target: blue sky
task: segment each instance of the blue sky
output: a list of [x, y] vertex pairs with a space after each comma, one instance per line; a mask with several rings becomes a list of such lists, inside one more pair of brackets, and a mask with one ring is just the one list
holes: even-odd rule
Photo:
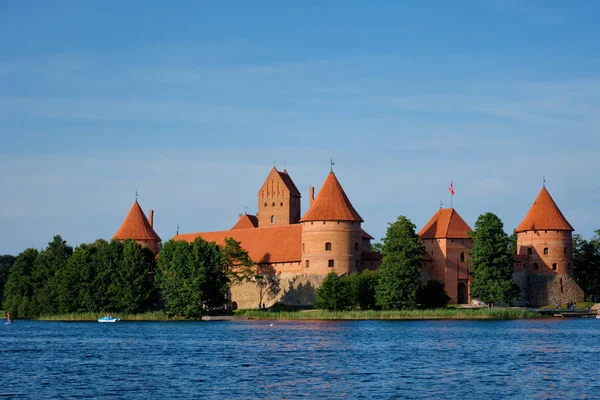
[[57, 232], [74, 245], [114, 235], [133, 202], [136, 188], [142, 208], [155, 210], [155, 230], [165, 241], [179, 232], [219, 230], [231, 227], [243, 211], [256, 212], [257, 192], [273, 164], [282, 169], [284, 164], [303, 195], [303, 213], [308, 206], [308, 185], [319, 188], [329, 171], [329, 158], [334, 158], [336, 174], [365, 223], [364, 228], [376, 238], [384, 237], [387, 223], [406, 214], [420, 229], [443, 203], [449, 205], [448, 183], [455, 182], [454, 207], [472, 227], [479, 214], [492, 210], [504, 221], [507, 233], [517, 226], [536, 197], [545, 175], [548, 189], [577, 232], [589, 237], [600, 225], [597, 217], [600, 200], [598, 153], [600, 146], [600, 31], [597, 22], [600, 6], [597, 1], [545, 1], [509, 0], [361, 2], [350, 1], [256, 2], [97, 2], [63, 1], [31, 3], [3, 0], [0, 7], [0, 254], [16, 254], [28, 247], [43, 248]]

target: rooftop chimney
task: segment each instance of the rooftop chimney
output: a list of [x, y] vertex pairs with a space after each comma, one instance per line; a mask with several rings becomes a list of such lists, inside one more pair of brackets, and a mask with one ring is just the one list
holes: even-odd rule
[[309, 207], [312, 206], [313, 201], [315, 200], [314, 195], [314, 187], [310, 186], [309, 187], [309, 198], [310, 202], [309, 203]]
[[153, 210], [149, 210], [149, 216], [148, 220], [149, 220], [150, 227], [153, 227], [153, 222], [154, 212]]

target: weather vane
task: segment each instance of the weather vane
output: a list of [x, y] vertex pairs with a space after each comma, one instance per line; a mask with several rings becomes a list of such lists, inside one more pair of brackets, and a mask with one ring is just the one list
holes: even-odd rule
[[332, 158], [330, 158], [330, 172], [334, 171], [333, 170], [333, 166], [336, 164], [334, 163]]
[[176, 233], [178, 236], [179, 232], [179, 226], [177, 223], [177, 228]]
[[546, 179], [545, 181], [545, 176], [543, 176], [543, 186], [545, 189], [545, 185]]
[[135, 193], [135, 200], [137, 203], [138, 197], [138, 192], [136, 188]]

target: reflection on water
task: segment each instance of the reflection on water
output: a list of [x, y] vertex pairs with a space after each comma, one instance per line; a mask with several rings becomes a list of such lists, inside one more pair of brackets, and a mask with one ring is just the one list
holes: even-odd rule
[[162, 398], [289, 398], [293, 397], [332, 398], [599, 398], [600, 384], [596, 375], [600, 370], [600, 320], [451, 321], [264, 321], [195, 323], [123, 322], [118, 324], [64, 323], [22, 321], [0, 328], [2, 363], [0, 395], [35, 398], [75, 397]]

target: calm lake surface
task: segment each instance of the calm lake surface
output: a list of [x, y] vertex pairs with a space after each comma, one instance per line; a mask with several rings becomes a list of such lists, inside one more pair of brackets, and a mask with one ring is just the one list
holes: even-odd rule
[[122, 322], [114, 324], [20, 321], [0, 327], [0, 397], [33, 398], [79, 397], [92, 398], [296, 398], [468, 398], [472, 399], [529, 398], [600, 398], [600, 319], [567, 320], [461, 321], [338, 321], [148, 322]]

